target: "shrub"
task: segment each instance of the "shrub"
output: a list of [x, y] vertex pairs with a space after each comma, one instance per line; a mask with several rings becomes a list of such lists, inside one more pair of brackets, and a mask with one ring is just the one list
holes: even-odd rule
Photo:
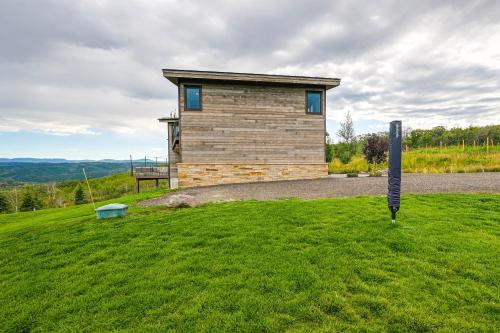
[[364, 147], [363, 152], [366, 159], [368, 163], [373, 164], [377, 164], [385, 162], [387, 158], [388, 145], [388, 141], [387, 137], [380, 135], [372, 134], [367, 137], [367, 141]]
[[340, 143], [336, 145], [336, 149], [335, 156], [336, 157], [344, 164], [348, 164], [352, 159], [352, 158], [356, 153], [356, 148], [355, 144], [344, 143]]
[[334, 146], [331, 144], [326, 144], [325, 150], [326, 162], [329, 163], [333, 160], [334, 154]]

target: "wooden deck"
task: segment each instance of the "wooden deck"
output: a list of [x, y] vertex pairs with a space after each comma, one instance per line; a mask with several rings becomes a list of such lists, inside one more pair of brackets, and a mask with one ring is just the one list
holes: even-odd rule
[[156, 180], [156, 185], [158, 188], [160, 179], [169, 179], [169, 167], [134, 167], [134, 173], [136, 180], [136, 190], [138, 194], [140, 191], [140, 181], [145, 180]]

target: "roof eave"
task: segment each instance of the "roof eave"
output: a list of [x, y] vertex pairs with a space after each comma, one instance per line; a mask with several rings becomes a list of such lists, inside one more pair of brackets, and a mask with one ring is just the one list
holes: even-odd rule
[[161, 117], [163, 118], [158, 118], [158, 121], [161, 122], [167, 122], [165, 123], [175, 122], [179, 121], [179, 118], [177, 117]]
[[328, 90], [337, 86], [341, 83], [339, 78], [310, 77], [300, 76], [277, 75], [267, 74], [240, 73], [228, 72], [202, 71], [189, 70], [167, 69], [163, 69], [163, 76], [175, 85], [179, 85], [179, 79], [206, 80], [215, 80], [240, 82], [263, 83], [269, 83], [299, 85], [307, 85], [323, 87]]

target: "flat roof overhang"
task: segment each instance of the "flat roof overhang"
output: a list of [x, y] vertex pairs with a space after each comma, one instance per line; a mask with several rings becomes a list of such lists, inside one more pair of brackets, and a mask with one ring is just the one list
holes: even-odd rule
[[186, 80], [213, 81], [228, 81], [254, 83], [269, 84], [303, 85], [310, 86], [320, 86], [329, 89], [336, 87], [340, 84], [340, 79], [338, 78], [313, 77], [301, 76], [277, 75], [265, 74], [241, 73], [229, 72], [205, 71], [191, 70], [169, 69], [163, 69], [163, 76], [176, 85], [178, 85], [180, 80], [188, 79]]

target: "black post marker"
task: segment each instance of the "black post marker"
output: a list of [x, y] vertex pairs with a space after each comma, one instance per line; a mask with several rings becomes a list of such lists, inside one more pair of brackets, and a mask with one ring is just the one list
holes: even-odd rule
[[396, 223], [396, 213], [400, 207], [401, 179], [401, 166], [402, 144], [402, 121], [393, 121], [390, 123], [389, 142], [389, 152], [388, 175], [388, 206], [391, 213], [392, 223]]

